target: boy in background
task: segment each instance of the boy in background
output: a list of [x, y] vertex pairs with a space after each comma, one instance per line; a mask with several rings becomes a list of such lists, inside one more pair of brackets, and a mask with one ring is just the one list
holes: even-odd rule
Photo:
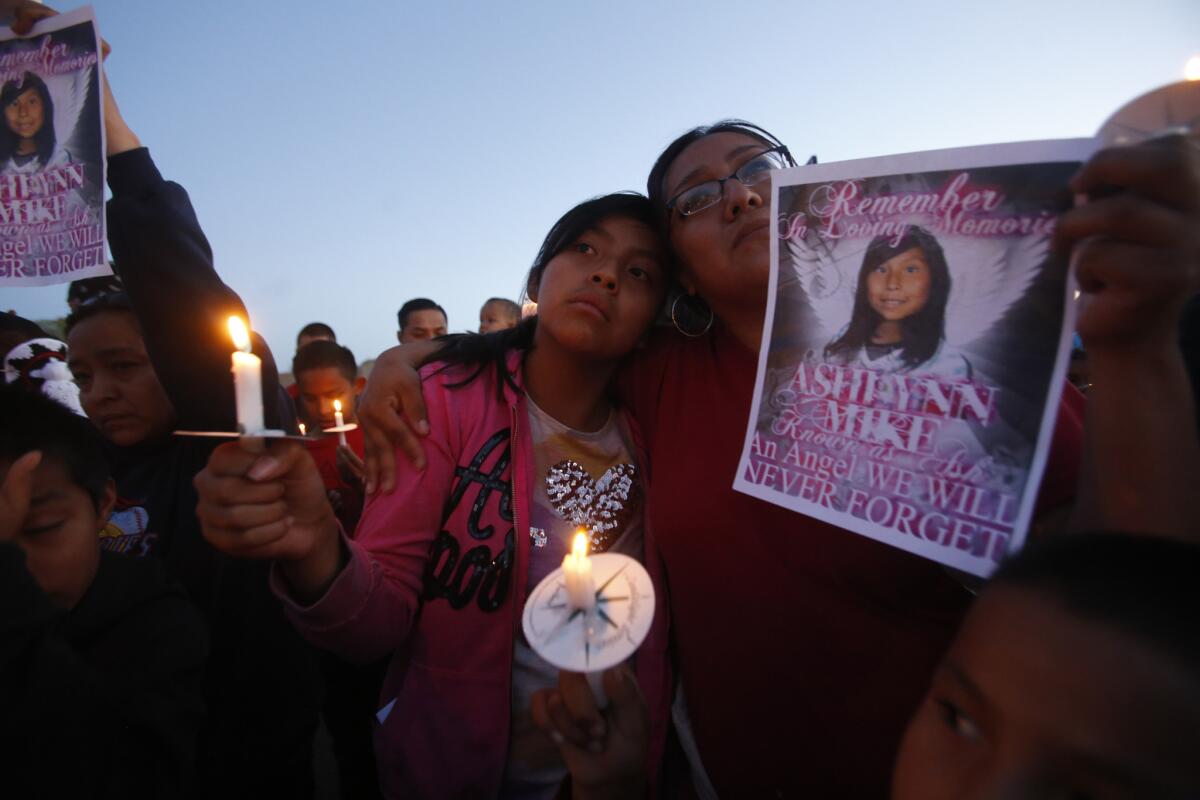
[[[315, 340], [299, 348], [291, 366], [296, 383], [298, 412], [309, 422], [307, 447], [319, 469], [331, 505], [348, 537], [354, 534], [364, 503], [362, 474], [363, 434], [361, 428], [345, 433], [346, 446], [339, 444], [339, 434], [322, 434], [322, 430], [336, 426], [334, 400], [341, 403], [344, 424], [357, 423], [356, 402], [366, 380], [358, 376], [357, 363], [352, 351], [329, 340]], [[342, 797], [355, 799], [380, 797], [372, 737], [374, 718], [387, 659], [368, 665], [351, 664], [330, 653], [321, 652], [319, 661], [327, 690], [322, 711], [337, 763]]]
[[334, 402], [340, 402], [344, 424], [357, 424], [355, 409], [358, 397], [365, 385], [365, 379], [359, 377], [355, 357], [349, 349], [327, 340], [316, 340], [300, 348], [293, 360], [292, 368], [297, 388], [297, 406], [302, 417], [309, 422], [307, 446], [320, 471], [333, 508], [348, 535], [352, 535], [361, 512], [364, 498], [362, 484], [363, 434], [361, 428], [344, 433], [346, 446], [340, 446], [340, 435], [321, 432], [336, 425]]
[[502, 298], [493, 297], [487, 300], [481, 308], [479, 333], [483, 334], [515, 327], [521, 321], [521, 308], [515, 302]]
[[203, 716], [202, 679], [207, 650], [203, 622], [179, 587], [169, 581], [160, 563], [129, 559], [101, 550], [98, 538], [117, 497], [99, 437], [89, 422], [46, 397], [8, 385], [0, 389], [0, 534], [0, 708], [0, 748], [4, 761], [4, 789], [13, 796], [95, 796], [178, 797], [190, 787], [198, 733]]
[[[315, 341], [325, 340], [333, 342], [337, 341], [335, 331], [328, 325], [321, 322], [312, 322], [305, 325], [297, 334], [296, 347], [297, 352], [306, 345]], [[312, 427], [314, 423], [304, 417], [298, 405], [298, 388], [294, 382], [286, 388], [287, 394], [297, 406], [297, 410], [300, 421], [304, 422], [307, 426]]]

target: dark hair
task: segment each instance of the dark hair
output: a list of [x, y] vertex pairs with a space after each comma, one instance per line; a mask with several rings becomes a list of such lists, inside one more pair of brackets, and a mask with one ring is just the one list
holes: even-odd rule
[[440, 312], [444, 318], [449, 318], [443, 308], [432, 300], [425, 298], [415, 298], [403, 304], [398, 313], [398, 322], [401, 332], [406, 326], [410, 315], [414, 312], [425, 310], [435, 310]]
[[[674, 161], [684, 150], [697, 141], [717, 133], [734, 133], [744, 135], [762, 142], [766, 148], [782, 147], [783, 143], [775, 136], [763, 128], [747, 121], [731, 118], [721, 120], [710, 125], [698, 126], [689, 130], [670, 143], [658, 156], [647, 178], [647, 195], [656, 213], [659, 224], [665, 227], [668, 217], [667, 203], [670, 201], [665, 184], [666, 175]], [[785, 157], [791, 167], [796, 165], [789, 152]]]
[[1002, 586], [1039, 591], [1082, 618], [1111, 627], [1140, 640], [1183, 663], [1194, 675], [1200, 675], [1200, 637], [1194, 629], [1200, 613], [1200, 545], [1154, 536], [1107, 533], [1054, 535], [1033, 543], [1001, 566], [983, 591]]
[[309, 370], [323, 368], [337, 368], [349, 382], [353, 382], [357, 376], [357, 363], [353, 354], [349, 349], [334, 342], [326, 340], [315, 340], [301, 347], [294, 356], [292, 363], [292, 374], [298, 379], [301, 373]]
[[101, 295], [122, 292], [123, 286], [118, 276], [114, 274], [76, 280], [69, 284], [67, 299], [68, 304], [72, 303], [81, 304], [89, 302]]
[[125, 292], [116, 292], [98, 295], [81, 305], [66, 318], [65, 330], [68, 334], [78, 324], [88, 319], [107, 312], [122, 312], [130, 314], [136, 320], [136, 315], [128, 296]]
[[0, 362], [14, 348], [27, 341], [40, 338], [52, 338], [39, 325], [12, 312], [2, 312], [0, 316]]
[[[30, 72], [25, 72], [19, 81], [8, 81], [0, 91], [0, 109], [6, 109], [21, 95], [31, 89], [37, 92], [43, 107], [43, 123], [34, 136], [37, 158], [43, 166], [48, 162], [53, 153], [56, 141], [53, 120], [53, 103], [48, 89], [41, 78]], [[0, 125], [0, 161], [7, 160], [15, 155], [21, 138], [5, 124]]]
[[[660, 154], [651, 169], [647, 179], [647, 194], [655, 213], [656, 222], [666, 237], [670, 212], [666, 204], [671, 200], [665, 182], [667, 173], [678, 156], [692, 144], [711, 135], [722, 133], [732, 133], [744, 135], [761, 142], [767, 148], [784, 147], [782, 141], [762, 127], [741, 119], [730, 118], [720, 120], [712, 124], [694, 127], [673, 140]], [[702, 328], [711, 323], [711, 311], [703, 300], [684, 293], [678, 287], [668, 298], [669, 306], [676, 317], [676, 326], [682, 324], [685, 329]], [[784, 153], [787, 163], [795, 167], [795, 161], [785, 147]]]
[[304, 337], [324, 337], [333, 342], [336, 342], [336, 335], [333, 329], [327, 324], [320, 322], [311, 322], [302, 327], [297, 336], [297, 341]]
[[944, 337], [945, 309], [951, 286], [950, 274], [942, 247], [931, 233], [918, 226], [910, 226], [896, 245], [891, 244], [892, 236], [884, 235], [875, 237], [867, 248], [859, 273], [851, 319], [844, 333], [824, 349], [826, 358], [849, 359], [870, 341], [882, 319], [869, 303], [868, 276], [879, 265], [900, 254], [914, 248], [921, 250], [930, 269], [931, 282], [927, 302], [919, 311], [901, 321], [901, 362], [906, 369], [911, 369], [934, 357]]
[[493, 297], [485, 301], [481, 309], [485, 308], [489, 305], [496, 304], [500, 306], [506, 314], [519, 320], [522, 312], [521, 307], [515, 302], [505, 298]]
[[12, 461], [33, 450], [43, 451], [43, 461], [50, 459], [57, 461], [66, 467], [73, 483], [88, 493], [97, 509], [104, 495], [111, 473], [104, 455], [103, 444], [99, 433], [89, 421], [40, 393], [25, 390], [13, 385], [0, 385], [0, 406], [5, 410], [0, 416], [0, 458]]
[[[618, 192], [593, 198], [576, 205], [556, 221], [543, 241], [525, 280], [525, 287], [536, 286], [550, 261], [606, 217], [624, 217], [643, 224], [656, 231], [653, 207], [647, 198], [635, 192]], [[515, 390], [517, 385], [507, 367], [507, 353], [513, 349], [527, 351], [532, 348], [538, 318], [534, 315], [520, 321], [515, 327], [486, 334], [471, 333], [450, 335], [444, 338], [445, 346], [428, 360], [444, 363], [443, 369], [454, 365], [472, 365], [477, 368], [466, 378], [450, 387], [464, 386], [479, 376], [486, 366], [491, 365], [502, 380], [497, 380], [497, 394], [502, 397], [505, 382]]]

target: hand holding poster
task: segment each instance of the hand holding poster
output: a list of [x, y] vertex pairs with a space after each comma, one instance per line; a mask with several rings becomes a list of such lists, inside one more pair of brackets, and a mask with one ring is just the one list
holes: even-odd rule
[[1095, 146], [1091, 139], [939, 151], [798, 168], [772, 174], [777, 236], [773, 237], [770, 294], [754, 400], [735, 489], [969, 572], [984, 576], [1024, 538], [1045, 461], [1071, 340], [1072, 306], [1065, 261], [1049, 252], [1056, 217], [1072, 203], [1067, 181]]
[[29, 36], [17, 39], [10, 29], [0, 30], [0, 164], [0, 285], [44, 285], [111, 273], [105, 259], [105, 222], [103, 194], [105, 164], [100, 89], [100, 42], [90, 7], [41, 20]]

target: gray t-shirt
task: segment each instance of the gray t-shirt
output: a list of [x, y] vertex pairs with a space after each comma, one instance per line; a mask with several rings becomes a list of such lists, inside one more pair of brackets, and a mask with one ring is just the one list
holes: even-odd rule
[[[617, 552], [643, 560], [642, 495], [639, 473], [615, 412], [597, 432], [582, 432], [564, 426], [528, 400], [528, 419], [535, 460], [529, 535], [531, 539], [527, 591], [531, 591], [549, 574], [561, 566], [579, 526], [589, 530], [592, 552]], [[512, 723], [508, 763], [501, 797], [524, 800], [552, 798], [568, 773], [556, 746], [531, 722], [530, 699], [535, 691], [558, 686], [558, 670], [535, 653], [518, 630], [513, 652]]]

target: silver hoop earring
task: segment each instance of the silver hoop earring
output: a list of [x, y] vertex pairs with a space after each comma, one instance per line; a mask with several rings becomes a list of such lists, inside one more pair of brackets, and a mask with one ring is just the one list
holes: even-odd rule
[[711, 328], [715, 319], [715, 315], [710, 307], [708, 309], [709, 318], [703, 329], [698, 332], [691, 332], [682, 327], [678, 321], [676, 312], [679, 301], [686, 296], [681, 294], [676, 297], [671, 306], [670, 314], [673, 325], [681, 334], [690, 338], [697, 338], [707, 333]]

